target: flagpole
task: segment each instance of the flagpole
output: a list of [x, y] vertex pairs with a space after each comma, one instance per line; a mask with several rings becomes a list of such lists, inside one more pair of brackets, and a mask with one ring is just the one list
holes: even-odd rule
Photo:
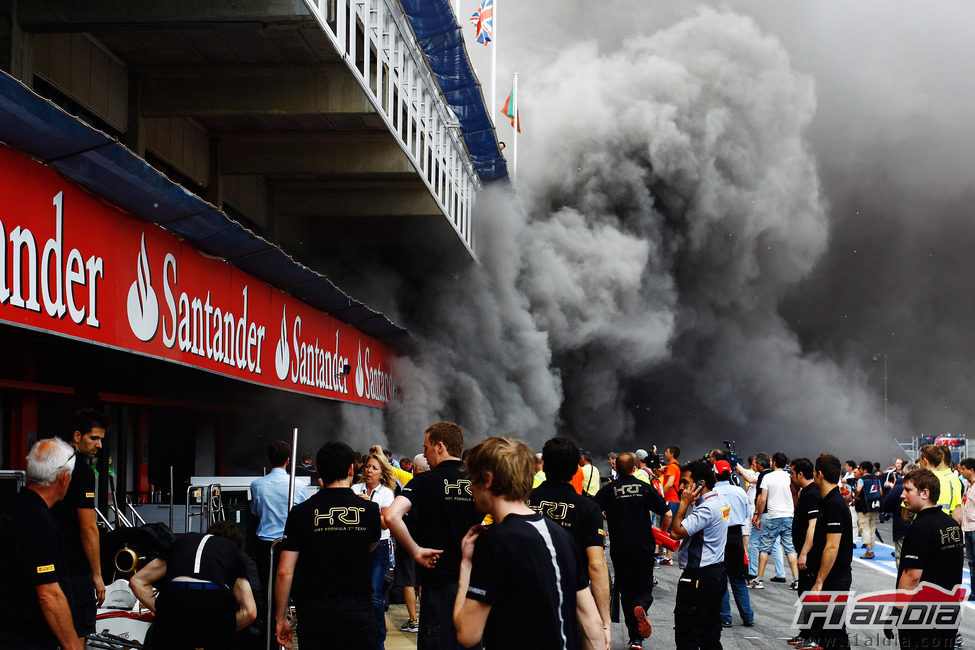
[[514, 116], [513, 143], [513, 155], [512, 178], [515, 182], [517, 178], [517, 164], [518, 142], [518, 134], [520, 126], [520, 119], [518, 105], [518, 73], [516, 72], [513, 79], [512, 100]]
[[498, 8], [499, 0], [494, 0], [492, 13], [493, 25], [493, 41], [491, 51], [491, 109], [487, 112], [491, 115], [492, 123], [496, 125], [496, 118], [494, 114], [497, 109], [496, 96], [497, 47], [498, 48], [497, 40], [498, 24]]

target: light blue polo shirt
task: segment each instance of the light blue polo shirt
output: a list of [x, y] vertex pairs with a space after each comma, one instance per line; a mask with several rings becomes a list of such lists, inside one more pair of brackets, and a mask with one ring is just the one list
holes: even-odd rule
[[748, 517], [748, 500], [745, 490], [726, 481], [717, 481], [713, 491], [721, 495], [728, 503], [731, 509], [728, 521], [728, 526], [740, 526], [746, 524]]
[[690, 537], [683, 540], [678, 552], [678, 563], [681, 569], [701, 568], [723, 562], [731, 507], [721, 494], [712, 491], [698, 499], [694, 506], [681, 523]]

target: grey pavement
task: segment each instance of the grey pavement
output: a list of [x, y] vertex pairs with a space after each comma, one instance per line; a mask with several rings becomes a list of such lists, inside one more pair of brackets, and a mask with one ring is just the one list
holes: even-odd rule
[[[797, 598], [796, 593], [788, 588], [790, 584], [770, 583], [774, 568], [770, 561], [766, 570], [764, 590], [750, 589], [751, 605], [755, 615], [755, 626], [743, 627], [732, 597], [731, 603], [733, 626], [722, 630], [721, 641], [724, 648], [767, 649], [790, 650], [785, 641], [798, 633], [792, 625]], [[654, 591], [654, 602], [648, 615], [653, 627], [653, 635], [643, 643], [644, 650], [675, 647], [673, 617], [677, 581], [681, 572], [676, 565], [654, 569], [659, 582]], [[854, 550], [853, 573], [853, 589], [860, 593], [895, 588], [896, 570], [891, 546], [879, 545], [874, 549], [876, 560], [858, 559], [865, 552], [861, 547]], [[850, 647], [897, 647], [896, 641], [889, 641], [879, 632], [850, 628]], [[967, 647], [975, 648], [975, 606], [965, 603], [961, 630]], [[613, 624], [613, 650], [626, 650], [629, 637], [622, 622]], [[889, 523], [881, 525], [883, 540], [891, 541]], [[970, 585], [967, 567], [964, 576], [966, 588]], [[787, 579], [792, 580], [786, 564]]]

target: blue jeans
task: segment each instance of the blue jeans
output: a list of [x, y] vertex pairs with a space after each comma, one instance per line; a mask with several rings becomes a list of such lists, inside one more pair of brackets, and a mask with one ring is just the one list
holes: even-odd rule
[[747, 587], [747, 580], [744, 576], [728, 573], [728, 580], [730, 584], [730, 589], [726, 589], [722, 598], [721, 611], [721, 618], [723, 622], [731, 622], [730, 597], [729, 592], [733, 592], [735, 600], [738, 610], [743, 622], [749, 622], [754, 620], [754, 613], [750, 606], [750, 600], [749, 591]]
[[781, 541], [781, 547], [786, 554], [795, 554], [792, 538], [792, 517], [783, 517], [779, 518], [763, 520], [759, 551], [765, 553], [771, 553], [776, 546], [777, 541]]
[[371, 577], [372, 589], [371, 602], [374, 610], [378, 628], [378, 638], [376, 647], [380, 650], [384, 649], [384, 641], [386, 637], [385, 610], [385, 602], [383, 596], [383, 584], [389, 561], [390, 551], [390, 541], [381, 539], [372, 553], [372, 560]]
[[[749, 559], [749, 576], [753, 578], [757, 577], [757, 569], [759, 561], [759, 543], [762, 532], [761, 530], [756, 530], [753, 526], [749, 539], [748, 551]], [[775, 577], [785, 577], [784, 557], [782, 552], [782, 548], [780, 544], [776, 544], [773, 549], [772, 556], [775, 572]], [[762, 525], [764, 530], [767, 515], [763, 514], [762, 519]]]

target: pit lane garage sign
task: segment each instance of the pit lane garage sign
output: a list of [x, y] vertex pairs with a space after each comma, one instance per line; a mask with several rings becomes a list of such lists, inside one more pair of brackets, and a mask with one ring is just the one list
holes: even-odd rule
[[186, 365], [257, 384], [383, 408], [393, 393], [388, 363], [393, 352], [374, 339], [220, 260], [209, 258], [160, 227], [135, 218], [89, 194], [45, 166], [9, 148], [0, 146], [0, 185], [3, 195], [0, 211], [0, 321]]

